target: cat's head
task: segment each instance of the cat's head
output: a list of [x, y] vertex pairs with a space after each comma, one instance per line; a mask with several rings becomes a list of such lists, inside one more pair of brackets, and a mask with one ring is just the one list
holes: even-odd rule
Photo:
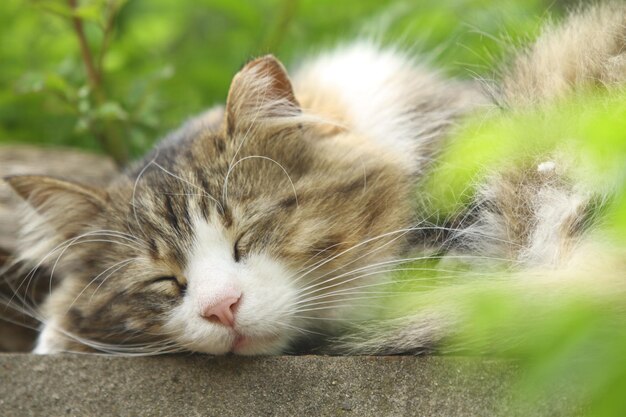
[[49, 177], [23, 176], [8, 178], [9, 183], [34, 209], [24, 227], [23, 257], [56, 268], [62, 279], [45, 304], [44, 315], [46, 323], [38, 351], [87, 350], [128, 353], [159, 353], [182, 349], [209, 353], [268, 354], [282, 352], [301, 337], [326, 331], [360, 305], [354, 294], [365, 294], [384, 266], [371, 269], [365, 267], [388, 259], [398, 252], [410, 216], [408, 180], [403, 171], [377, 155], [354, 147], [349, 129], [321, 129], [313, 117], [300, 107], [282, 65], [270, 56], [251, 61], [234, 77], [225, 109], [191, 122], [163, 142], [142, 161], [101, 189]]

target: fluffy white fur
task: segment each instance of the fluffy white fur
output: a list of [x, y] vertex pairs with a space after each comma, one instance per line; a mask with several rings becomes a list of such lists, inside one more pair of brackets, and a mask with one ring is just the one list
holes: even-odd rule
[[474, 86], [442, 78], [438, 73], [418, 63], [407, 54], [392, 48], [383, 48], [371, 42], [362, 41], [343, 46], [304, 62], [296, 72], [293, 78], [296, 95], [305, 99], [305, 105], [321, 101], [328, 102], [328, 97], [335, 97], [337, 110], [333, 116], [343, 120], [351, 130], [373, 141], [380, 149], [380, 153], [392, 152], [395, 161], [411, 172], [421, 171], [441, 144], [442, 132], [459, 116], [483, 101], [482, 96]]
[[514, 59], [502, 82], [502, 94], [505, 102], [512, 106], [526, 106], [560, 98], [587, 85], [600, 84], [610, 88], [621, 87], [626, 77], [626, 51], [624, 47], [626, 36], [626, 10], [622, 1], [615, 1], [596, 5], [570, 15], [566, 24], [558, 25], [546, 25], [538, 40]]
[[[292, 308], [292, 304], [295, 297], [295, 290], [289, 278], [293, 275], [277, 261], [261, 254], [253, 254], [242, 263], [235, 262], [232, 255], [232, 240], [227, 237], [225, 228], [217, 222], [208, 222], [197, 215], [194, 219], [195, 243], [190, 252], [190, 256], [185, 274], [188, 284], [187, 291], [182, 304], [171, 312], [167, 326], [180, 344], [192, 350], [214, 354], [222, 354], [231, 352], [238, 337], [245, 337], [247, 342], [235, 353], [242, 354], [275, 354], [286, 348], [293, 335], [293, 321], [288, 313]], [[241, 292], [242, 296], [238, 305], [234, 327], [230, 328], [218, 323], [211, 323], [201, 316], [203, 306], [218, 299], [222, 293], [232, 289]]]
[[62, 340], [62, 337], [57, 330], [57, 324], [52, 320], [48, 320], [44, 325], [37, 339], [36, 345], [32, 353], [39, 354], [51, 354], [58, 353], [63, 351], [62, 347], [58, 345], [59, 340]]

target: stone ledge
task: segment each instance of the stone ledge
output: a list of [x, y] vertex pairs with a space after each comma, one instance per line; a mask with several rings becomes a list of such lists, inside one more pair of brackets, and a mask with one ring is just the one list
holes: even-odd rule
[[[78, 355], [40, 356], [25, 354], [1, 354], [0, 359], [0, 415], [7, 417], [18, 416], [88, 416], [105, 415], [128, 416], [257, 416], [474, 416], [513, 415], [506, 405], [510, 403], [507, 391], [520, 373], [513, 363], [495, 360], [441, 357], [352, 357], [290, 356], [255, 358], [227, 357], [219, 358], [199, 355], [132, 358]], [[546, 404], [546, 414], [569, 416], [573, 414], [566, 398], [561, 398], [559, 404]]]

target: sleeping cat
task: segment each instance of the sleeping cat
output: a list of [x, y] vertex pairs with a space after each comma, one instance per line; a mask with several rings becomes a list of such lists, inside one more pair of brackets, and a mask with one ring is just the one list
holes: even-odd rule
[[[250, 355], [289, 352], [301, 343], [320, 344], [341, 335], [343, 322], [375, 319], [379, 310], [342, 302], [342, 294], [360, 294], [365, 298], [390, 277], [380, 269], [361, 275], [374, 265], [393, 264], [418, 248], [441, 256], [465, 253], [523, 261], [520, 265], [557, 266], [574, 252], [564, 243], [580, 237], [580, 228], [559, 227], [585, 216], [590, 197], [540, 175], [530, 176], [515, 172], [486, 181], [464, 217], [432, 234], [418, 222], [428, 216], [414, 198], [415, 184], [427, 178], [460, 118], [469, 113], [498, 111], [495, 105], [516, 108], [553, 100], [594, 82], [620, 86], [626, 79], [626, 6], [606, 4], [571, 16], [564, 26], [547, 30], [533, 47], [520, 55], [504, 78], [499, 93], [489, 98], [469, 83], [445, 79], [396, 50], [384, 49], [363, 41], [308, 60], [290, 78], [282, 64], [270, 55], [250, 61], [233, 78], [225, 106], [210, 110], [165, 138], [154, 150], [104, 187], [89, 186], [57, 178], [38, 176], [15, 176], [5, 179], [31, 207], [23, 229], [19, 260], [49, 269], [62, 278], [50, 294], [37, 318], [44, 324], [34, 352], [89, 351], [140, 355], [185, 351]], [[360, 353], [391, 353], [414, 350], [432, 344], [443, 336], [444, 327], [425, 326], [429, 331], [412, 331], [410, 319], [391, 335], [366, 336], [376, 344], [355, 344], [351, 350]], [[540, 207], [524, 211], [539, 190], [561, 196], [563, 211]], [[549, 224], [553, 233], [537, 233]]]

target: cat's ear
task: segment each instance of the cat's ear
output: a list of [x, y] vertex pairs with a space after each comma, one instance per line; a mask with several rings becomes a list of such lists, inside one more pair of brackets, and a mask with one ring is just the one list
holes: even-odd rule
[[292, 86], [284, 66], [273, 55], [267, 55], [249, 62], [236, 74], [232, 81], [228, 95], [225, 118], [225, 128], [229, 135], [239, 131], [247, 132], [253, 124], [288, 122], [290, 117], [297, 116], [301, 112], [299, 104], [294, 94]]
[[3, 178], [31, 207], [50, 222], [59, 230], [70, 232], [72, 230], [64, 230], [88, 223], [93, 216], [103, 211], [106, 206], [108, 199], [107, 193], [103, 190], [56, 178], [36, 175], [18, 175]]

